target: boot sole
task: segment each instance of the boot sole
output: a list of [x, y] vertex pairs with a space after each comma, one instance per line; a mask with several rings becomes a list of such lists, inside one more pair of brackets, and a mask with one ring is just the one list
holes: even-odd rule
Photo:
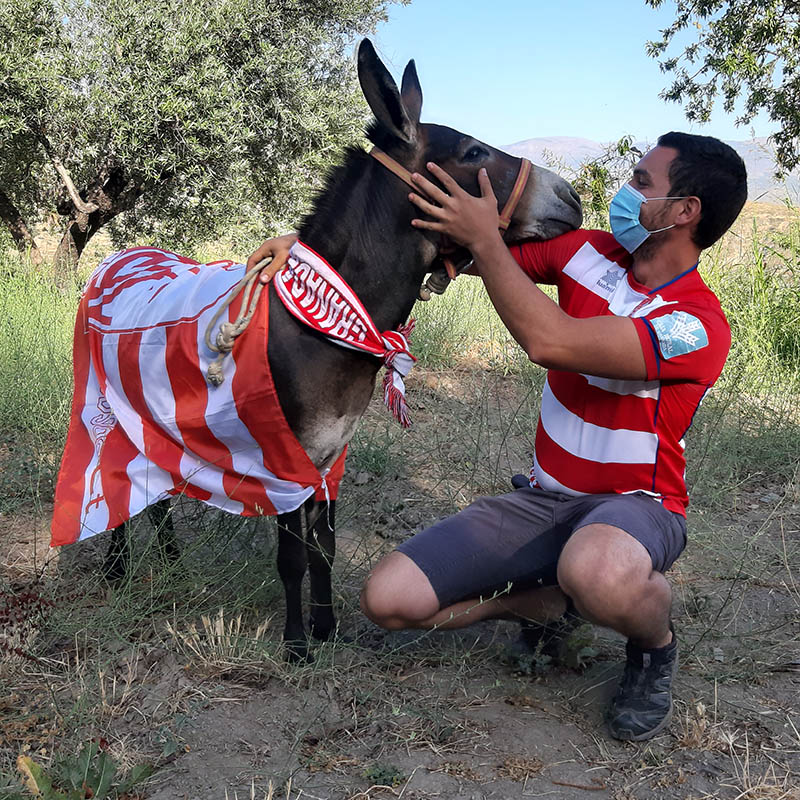
[[674, 704], [671, 701], [669, 710], [663, 720], [655, 727], [651, 730], [636, 734], [626, 730], [615, 732], [609, 723], [609, 731], [613, 738], [622, 741], [643, 741], [651, 739], [668, 727], [672, 719], [673, 715]]

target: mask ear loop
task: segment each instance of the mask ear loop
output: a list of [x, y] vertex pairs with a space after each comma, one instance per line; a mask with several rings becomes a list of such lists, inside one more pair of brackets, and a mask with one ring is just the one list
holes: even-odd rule
[[[677, 197], [672, 197], [644, 198], [643, 203], [647, 203], [649, 199], [653, 201], [662, 200], [669, 200], [686, 199], [690, 196], [675, 196]], [[676, 223], [659, 229], [649, 230], [648, 233], [652, 234], [665, 231], [670, 229], [676, 227]]]

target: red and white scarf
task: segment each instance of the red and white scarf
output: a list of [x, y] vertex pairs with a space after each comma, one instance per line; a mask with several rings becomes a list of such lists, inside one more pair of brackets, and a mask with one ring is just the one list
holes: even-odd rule
[[397, 420], [406, 428], [410, 425], [405, 395], [404, 377], [408, 374], [416, 360], [410, 352], [409, 337], [414, 325], [414, 320], [396, 330], [380, 332], [356, 294], [336, 270], [314, 251], [299, 241], [293, 245], [287, 265], [275, 276], [274, 282], [277, 293], [289, 312], [302, 322], [339, 345], [371, 354], [383, 359], [387, 371], [383, 382], [384, 402]]

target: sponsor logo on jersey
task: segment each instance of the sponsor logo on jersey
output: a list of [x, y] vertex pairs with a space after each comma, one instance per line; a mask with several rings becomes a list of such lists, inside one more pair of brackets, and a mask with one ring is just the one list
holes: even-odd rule
[[668, 359], [689, 353], [706, 347], [709, 343], [707, 332], [699, 319], [684, 311], [676, 311], [652, 320], [652, 324], [657, 336], [663, 358]]

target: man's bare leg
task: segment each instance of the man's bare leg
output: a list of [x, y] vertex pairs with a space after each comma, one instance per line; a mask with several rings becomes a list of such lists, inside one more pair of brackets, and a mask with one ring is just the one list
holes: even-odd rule
[[471, 598], [440, 609], [438, 599], [427, 577], [411, 558], [397, 551], [390, 554], [379, 563], [368, 578], [362, 591], [361, 604], [362, 611], [377, 624], [390, 630], [405, 629], [452, 629], [466, 627], [482, 620], [496, 618], [528, 619], [544, 622], [558, 618], [565, 612], [567, 603], [565, 595], [557, 586], [537, 588], [513, 593], [500, 593], [495, 596]]
[[460, 628], [485, 619], [514, 617], [545, 622], [559, 617], [566, 610], [566, 596], [571, 597], [579, 613], [590, 622], [617, 630], [642, 647], [661, 647], [673, 639], [669, 625], [671, 590], [665, 576], [653, 570], [650, 555], [638, 541], [621, 529], [609, 525], [593, 524], [576, 531], [564, 547], [559, 564], [559, 587], [547, 587], [482, 599], [468, 599], [442, 609], [428, 578], [410, 558], [396, 551], [390, 554], [377, 565], [366, 582], [361, 597], [361, 606], [366, 616], [386, 629], [423, 628]]
[[653, 570], [651, 557], [643, 545], [626, 532], [613, 526], [602, 524], [592, 524], [577, 530], [563, 548], [558, 567], [559, 586], [572, 598], [579, 613], [586, 619], [619, 632], [643, 648], [659, 648], [673, 641], [670, 626], [671, 588], [663, 574]]

